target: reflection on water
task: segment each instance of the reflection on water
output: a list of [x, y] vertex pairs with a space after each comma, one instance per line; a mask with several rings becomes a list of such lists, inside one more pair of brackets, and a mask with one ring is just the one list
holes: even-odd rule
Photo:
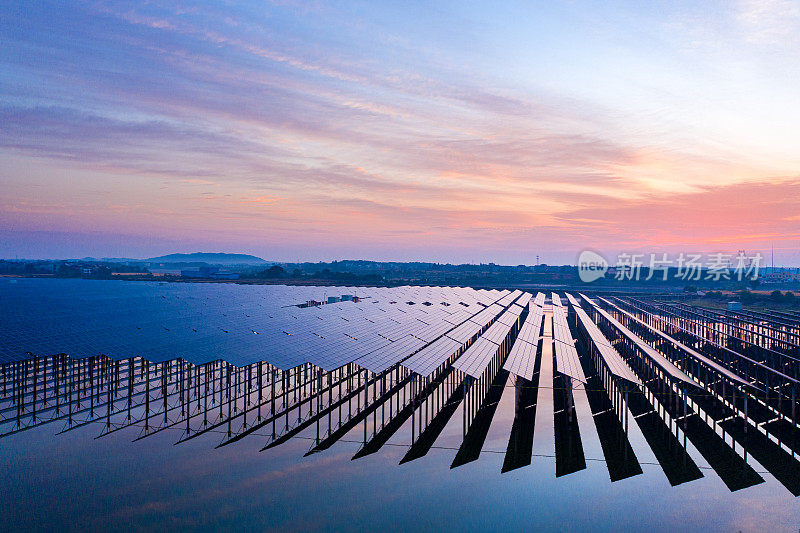
[[[446, 364], [424, 378], [397, 365], [376, 374], [350, 363], [328, 373], [308, 363], [284, 372], [264, 362], [238, 368], [221, 360], [198, 366], [182, 360], [153, 363], [139, 357], [117, 360], [104, 357], [73, 359], [64, 354], [3, 364], [0, 382], [0, 474], [4, 478], [2, 528], [90, 528], [211, 527], [305, 529], [419, 528], [610, 529], [795, 530], [800, 522], [800, 463], [796, 455], [796, 431], [786, 405], [788, 389], [771, 378], [782, 356], [752, 366], [751, 381], [735, 389], [700, 365], [680, 364], [703, 387], [688, 390], [637, 351], [643, 348], [626, 340], [621, 327], [630, 328], [651, 344], [662, 338], [644, 320], [695, 348], [705, 337], [678, 313], [669, 316], [634, 300], [605, 306], [618, 323], [587, 307], [600, 329], [641, 382], [634, 388], [610, 372], [588, 332], [569, 314], [586, 385], [555, 371], [552, 320], [544, 320], [530, 380], [509, 373], [501, 367], [509, 348], [504, 345], [477, 380]], [[679, 363], [675, 343], [658, 345], [664, 354]]]
[[[799, 517], [792, 493], [797, 493], [796, 459], [774, 442], [733, 423], [717, 424], [716, 430], [697, 416], [684, 432], [644, 395], [628, 402], [633, 423], [626, 428], [585, 353], [582, 357], [589, 383], [569, 391], [545, 350], [541, 350], [534, 381], [510, 378], [504, 370], [497, 371], [485, 392], [449, 371], [426, 382], [392, 372], [374, 377], [349, 367], [320, 383], [309, 368], [283, 374], [262, 364], [238, 369], [217, 361], [200, 368], [178, 361], [155, 365], [139, 360], [39, 358], [13, 365], [3, 373], [2, 465], [11, 512], [4, 515], [4, 526], [58, 524], [89, 527], [118, 522], [146, 527], [169, 517], [181, 526], [223, 525], [304, 529], [330, 524], [340, 527], [434, 527], [454, 525], [498, 527], [496, 520], [508, 520], [511, 527], [559, 527], [561, 521], [592, 529], [607, 529], [606, 512], [620, 513], [619, 524], [671, 528], [706, 525], [743, 529], [757, 524], [784, 525]], [[646, 506], [647, 513], [634, 512], [630, 505]]]

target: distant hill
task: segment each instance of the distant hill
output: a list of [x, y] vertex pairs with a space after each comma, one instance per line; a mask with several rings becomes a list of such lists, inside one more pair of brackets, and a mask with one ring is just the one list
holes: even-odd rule
[[198, 252], [186, 254], [182, 253], [177, 253], [146, 259], [147, 262], [164, 263], [204, 263], [220, 265], [239, 265], [243, 264], [252, 265], [259, 265], [268, 263], [264, 259], [251, 255], [245, 254], [223, 253], [207, 253]]

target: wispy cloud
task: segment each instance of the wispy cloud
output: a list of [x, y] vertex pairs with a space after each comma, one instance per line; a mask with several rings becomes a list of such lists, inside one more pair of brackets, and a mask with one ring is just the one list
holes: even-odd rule
[[[257, 238], [279, 254], [294, 253], [290, 238], [304, 249], [325, 249], [333, 237], [346, 238], [358, 255], [384, 257], [400, 250], [458, 260], [471, 258], [471, 246], [512, 258], [522, 239], [529, 247], [575, 249], [590, 241], [595, 248], [650, 242], [655, 238], [700, 242], [792, 231], [798, 208], [763, 209], [746, 224], [715, 224], [707, 203], [721, 200], [741, 206], [714, 214], [734, 222], [731, 212], [747, 209], [733, 190], [756, 205], [783, 200], [793, 183], [774, 179], [793, 175], [792, 156], [766, 158], [758, 141], [748, 153], [717, 138], [708, 138], [703, 123], [675, 136], [673, 117], [687, 111], [665, 102], [652, 111], [634, 98], [629, 105], [617, 95], [582, 85], [572, 69], [557, 64], [551, 76], [520, 76], [511, 55], [531, 52], [510, 42], [491, 67], [480, 47], [503, 38], [465, 12], [449, 13], [462, 28], [410, 28], [375, 8], [292, 5], [251, 6], [234, 4], [225, 9], [200, 3], [184, 9], [155, 2], [139, 6], [102, 1], [54, 13], [44, 5], [11, 4], [2, 22], [8, 52], [0, 60], [0, 125], [0, 169], [6, 177], [0, 216], [20, 230], [83, 231], [90, 226], [123, 233], [133, 227], [170, 240], [198, 229], [235, 243]], [[766, 43], [787, 35], [798, 16], [792, 4], [776, 1], [740, 3], [731, 13], [751, 40]], [[616, 64], [620, 71], [594, 72], [594, 80], [625, 78], [618, 74], [660, 54], [625, 50]], [[575, 60], [589, 74], [592, 58], [606, 62], [588, 43], [575, 42]], [[650, 20], [652, 12], [620, 15], [618, 25]], [[670, 86], [657, 94], [697, 106]], [[541, 36], [543, 46], [562, 39], [552, 31]], [[559, 91], [552, 85], [573, 76], [569, 90]], [[557, 28], [568, 24], [547, 12]]]
[[742, 29], [747, 40], [754, 43], [770, 45], [784, 42], [788, 39], [796, 40], [800, 31], [800, 4], [791, 0], [740, 0], [736, 17]]

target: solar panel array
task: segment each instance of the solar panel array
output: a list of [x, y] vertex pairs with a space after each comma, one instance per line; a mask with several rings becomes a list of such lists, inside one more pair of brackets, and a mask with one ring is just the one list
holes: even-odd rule
[[[509, 334], [512, 328], [518, 321], [522, 308], [516, 305], [512, 305], [454, 362], [453, 367], [460, 370], [473, 377], [479, 378], [482, 374]], [[522, 291], [515, 291], [500, 301], [510, 304], [522, 295]]]
[[[427, 375], [463, 350], [453, 367], [479, 377], [498, 347], [517, 323], [526, 305], [532, 310], [519, 333], [520, 343], [537, 344], [545, 294], [539, 293], [534, 300], [529, 293], [452, 287], [415, 287], [373, 288], [338, 286], [320, 287], [187, 283], [131, 282], [48, 279], [0, 280], [0, 306], [7, 312], [0, 314], [0, 362], [24, 359], [31, 353], [37, 355], [65, 353], [75, 357], [106, 355], [119, 359], [138, 356], [154, 362], [181, 358], [196, 364], [222, 359], [239, 367], [263, 360], [282, 370], [309, 363], [328, 371], [352, 362], [375, 373], [399, 363], [420, 375]], [[584, 381], [560, 296], [552, 292], [554, 348], [558, 372]], [[694, 384], [689, 376], [598, 306], [598, 312], [672, 377]], [[508, 370], [524, 377], [530, 375], [530, 348], [521, 344], [512, 348], [506, 366]], [[358, 300], [303, 307], [296, 305], [344, 295], [354, 296]], [[617, 363], [612, 352], [602, 347], [613, 366]], [[590, 324], [590, 336], [600, 331]], [[571, 295], [566, 295], [571, 304], [577, 304]], [[598, 346], [606, 346], [598, 336]], [[598, 305], [581, 295], [589, 304]]]
[[664, 356], [627, 328], [607, 312], [601, 308], [594, 302], [582, 296], [587, 301], [594, 306], [598, 313], [611, 323], [622, 335], [630, 340], [665, 372], [675, 379], [691, 385], [697, 386], [697, 383], [689, 376]]
[[[504, 364], [503, 368], [509, 372], [518, 376], [529, 380], [533, 379], [538, 342], [543, 320], [543, 308], [532, 301], [529, 306], [529, 313], [518, 334], [514, 344]], [[536, 300], [541, 296], [543, 301], [544, 294], [538, 293]]]
[[584, 310], [575, 304], [577, 303], [572, 296], [568, 294], [568, 298], [573, 305], [579, 320], [583, 327], [587, 332], [591, 340], [609, 372], [619, 378], [624, 379], [638, 385], [642, 384], [636, 375], [627, 365], [623, 359]]
[[[446, 333], [446, 336], [427, 346], [407, 359], [401, 362], [402, 366], [422, 376], [428, 376], [438, 367], [457, 353], [499, 315], [504, 310], [499, 301], [507, 302], [512, 294], [506, 294], [501, 300], [490, 305]], [[484, 334], [489, 333], [488, 329]]]
[[[504, 291], [451, 287], [407, 287], [385, 288], [344, 287], [301, 287], [273, 285], [131, 282], [47, 279], [0, 280], [0, 307], [6, 311], [0, 315], [0, 362], [25, 359], [28, 352], [38, 355], [66, 353], [75, 357], [106, 355], [119, 359], [139, 356], [154, 362], [181, 358], [199, 365], [219, 358], [240, 366], [263, 360], [284, 370], [309, 362], [328, 371], [353, 361], [373, 371], [383, 370], [468, 320], [490, 321], [504, 308], [493, 303], [512, 294]], [[342, 295], [356, 295], [360, 300], [300, 308], [296, 304]]]
[[673, 344], [692, 357], [712, 368], [732, 381], [738, 383], [751, 387], [759, 388], [726, 368], [715, 361], [705, 356], [674, 338], [642, 321], [638, 318], [609, 301], [601, 297], [600, 300], [613, 307], [621, 313], [625, 315], [635, 322], [639, 324], [664, 340]]
[[[547, 313], [544, 294], [444, 287], [357, 288], [353, 287], [302, 287], [72, 280], [0, 279], [0, 362], [19, 361], [4, 367], [0, 436], [12, 435], [45, 423], [64, 421], [71, 430], [103, 419], [101, 436], [134, 426], [142, 429], [139, 438], [179, 427], [182, 442], [213, 431], [222, 433], [224, 446], [251, 434], [269, 438], [265, 450], [295, 437], [314, 440], [311, 452], [324, 450], [355, 432], [364, 439], [356, 458], [374, 453], [402, 428], [411, 429], [411, 447], [401, 463], [425, 455], [463, 402], [461, 421], [464, 439], [451, 467], [463, 464], [480, 451], [498, 404], [510, 397], [516, 409], [503, 470], [531, 464], [534, 423], [543, 413], [538, 400], [551, 395], [554, 437], [557, 477], [586, 467], [576, 413], [591, 414], [612, 481], [643, 473], [627, 438], [630, 414], [651, 450], [674, 486], [704, 476], [691, 457], [699, 452], [732, 491], [765, 481], [753, 467], [763, 467], [795, 495], [800, 495], [800, 463], [796, 458], [800, 428], [795, 417], [797, 387], [794, 378], [776, 382], [781, 373], [730, 348], [723, 348], [736, 359], [719, 358], [714, 340], [676, 325], [662, 331], [649, 324], [664, 324], [665, 308], [634, 299], [583, 299], [584, 308], [572, 294], [552, 295], [552, 359], [543, 363], [541, 376], [534, 376], [538, 345]], [[622, 387], [604, 371], [590, 376], [592, 385], [573, 399], [571, 379], [586, 383], [568, 322], [573, 313], [592, 345], [591, 356], [617, 377], [636, 384], [637, 388]], [[120, 359], [133, 355], [157, 362], [180, 357], [196, 364], [221, 358], [240, 368], [219, 361], [203, 369], [188, 364], [150, 365], [138, 360], [112, 365], [106, 356], [83, 362], [64, 356], [29, 359], [26, 351], [42, 355], [68, 353], [77, 357], [104, 354]], [[285, 370], [306, 362], [331, 371], [351, 362], [376, 374], [397, 368], [396, 375], [353, 376], [350, 367], [318, 378], [305, 370], [274, 376], [272, 365], [245, 366], [263, 360]], [[499, 364], [509, 372], [532, 381], [506, 388], [497, 385]], [[357, 300], [299, 307], [298, 302], [327, 301], [328, 296], [354, 295]], [[676, 380], [704, 387], [679, 399]], [[437, 378], [416, 387], [406, 371]], [[689, 346], [670, 336], [684, 330]], [[448, 374], [452, 367], [480, 380], [465, 380], [461, 373]], [[716, 332], [717, 316], [702, 323]], [[225, 411], [216, 396], [229, 404]]]

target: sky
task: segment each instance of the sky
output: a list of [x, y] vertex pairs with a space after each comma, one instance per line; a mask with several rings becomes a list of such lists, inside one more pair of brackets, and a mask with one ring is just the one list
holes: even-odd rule
[[580, 251], [621, 252], [775, 252], [775, 263], [800, 266], [800, 2], [782, 0], [610, 2], [553, 1], [535, 2], [255, 2], [38, 2], [7, 0], [0, 5], [0, 258], [146, 257], [175, 252], [241, 252], [279, 261], [353, 259], [517, 263], [574, 263]]

